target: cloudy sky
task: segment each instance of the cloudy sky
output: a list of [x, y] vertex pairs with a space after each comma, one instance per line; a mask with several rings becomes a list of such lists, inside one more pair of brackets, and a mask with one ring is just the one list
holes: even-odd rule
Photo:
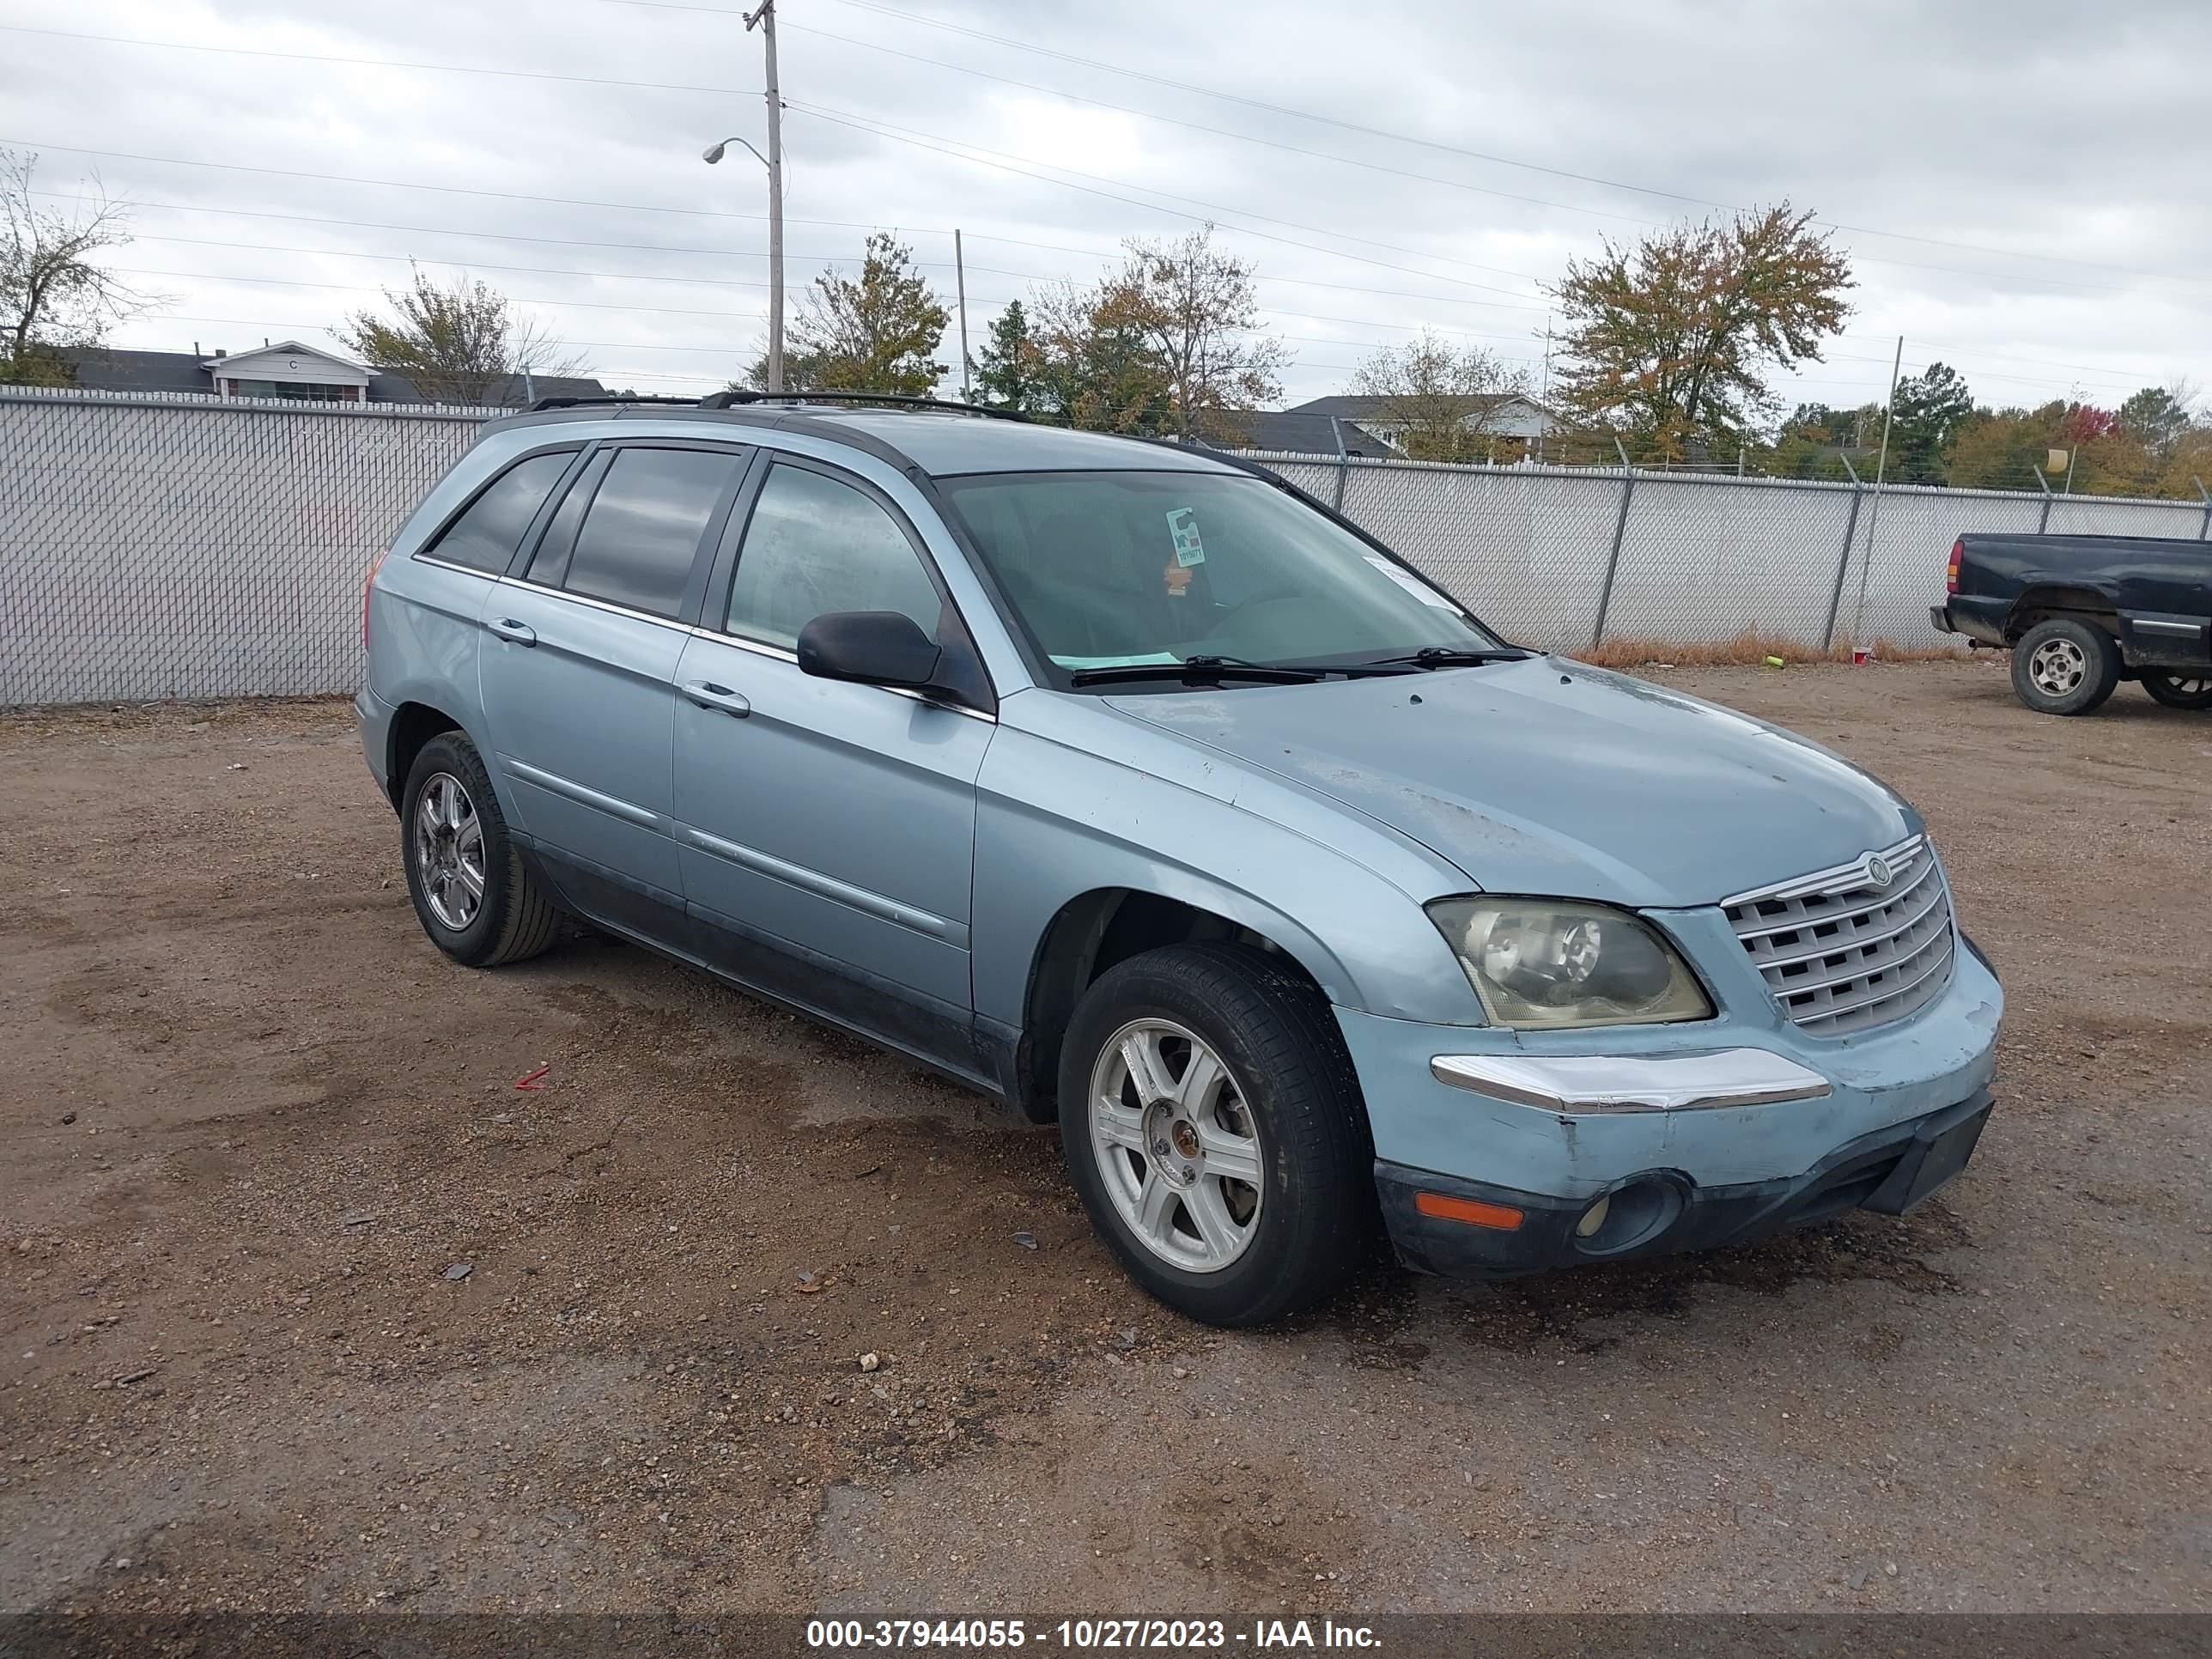
[[[1938, 357], [1961, 368], [1983, 401], [2030, 404], [2069, 395], [2110, 405], [2144, 383], [2212, 382], [2212, 134], [2203, 112], [2212, 8], [2202, 0], [1869, 0], [1843, 12], [1758, 0], [1401, 0], [1367, 8], [1315, 0], [780, 0], [791, 283], [855, 255], [870, 228], [896, 229], [950, 301], [953, 226], [965, 231], [970, 330], [1040, 282], [1094, 277], [1126, 236], [1174, 237], [1206, 221], [1260, 271], [1266, 324], [1292, 348], [1287, 403], [1339, 390], [1366, 355], [1427, 325], [1540, 370], [1547, 283], [1570, 258], [1668, 221], [1789, 198], [1832, 225], [1858, 277], [1849, 331], [1786, 393], [1843, 405], [1880, 398], [1900, 332], [1907, 374]], [[136, 242], [111, 260], [170, 303], [118, 337], [127, 346], [240, 349], [276, 337], [328, 344], [325, 328], [420, 264], [478, 276], [518, 298], [611, 384], [688, 394], [722, 385], [757, 350], [765, 306], [764, 178], [741, 150], [710, 169], [702, 147], [732, 133], [764, 143], [760, 42], [727, 3], [590, 0], [0, 0], [0, 145], [40, 151], [42, 188], [69, 195], [88, 176], [135, 204]]]

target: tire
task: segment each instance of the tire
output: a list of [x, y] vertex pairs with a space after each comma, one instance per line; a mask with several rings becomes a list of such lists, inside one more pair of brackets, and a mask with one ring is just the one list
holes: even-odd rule
[[459, 732], [447, 732], [430, 740], [416, 757], [401, 798], [401, 850], [410, 894], [419, 921], [434, 944], [456, 962], [472, 968], [490, 968], [537, 956], [553, 944], [559, 933], [560, 912], [523, 861], [507, 826], [487, 770], [475, 746]]
[[[1376, 1217], [1370, 1140], [1357, 1079], [1325, 1000], [1310, 983], [1252, 947], [1209, 942], [1160, 948], [1123, 961], [1099, 977], [1078, 1005], [1063, 1046], [1059, 1079], [1062, 1142], [1073, 1182], [1095, 1227], [1133, 1278], [1158, 1299], [1194, 1319], [1221, 1328], [1263, 1324], [1324, 1301], [1365, 1258]], [[1126, 1057], [1134, 1046], [1156, 1086], [1147, 1092]], [[1200, 1046], [1224, 1071], [1211, 1086]], [[1250, 1169], [1256, 1182], [1217, 1172]], [[1137, 1110], [1149, 1093], [1158, 1103]]]
[[2122, 679], [2122, 662], [2117, 644], [2111, 635], [2093, 624], [2072, 617], [2054, 617], [2033, 626], [2013, 647], [2010, 669], [2012, 685], [2021, 703], [2038, 712], [2063, 716], [2092, 713], [2109, 698]]
[[2156, 702], [2172, 708], [2193, 711], [2212, 708], [2212, 669], [2201, 673], [2192, 671], [2144, 670], [2140, 676], [2144, 690]]

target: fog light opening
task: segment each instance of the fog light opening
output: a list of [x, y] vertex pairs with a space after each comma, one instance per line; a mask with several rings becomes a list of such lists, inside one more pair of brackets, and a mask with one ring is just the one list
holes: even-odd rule
[[1632, 1250], [1649, 1243], [1672, 1226], [1683, 1210], [1683, 1195], [1676, 1182], [1656, 1176], [1643, 1176], [1598, 1197], [1583, 1211], [1572, 1229], [1576, 1249], [1587, 1255], [1610, 1255]]

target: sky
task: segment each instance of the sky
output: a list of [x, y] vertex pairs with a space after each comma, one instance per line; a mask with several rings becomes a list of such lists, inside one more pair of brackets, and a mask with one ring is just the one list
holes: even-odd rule
[[[954, 227], [963, 231], [971, 343], [1005, 303], [1046, 283], [1095, 279], [1130, 238], [1174, 239], [1205, 224], [1257, 270], [1264, 327], [1290, 349], [1284, 404], [1341, 391], [1364, 359], [1427, 328], [1493, 352], [1542, 383], [1549, 283], [1608, 239], [1785, 199], [1812, 210], [1853, 261], [1852, 316], [1818, 362], [1774, 382], [1785, 401], [1879, 402], [1900, 335], [1906, 374], [1941, 359], [1998, 406], [2073, 398], [2111, 406], [2145, 384], [2212, 388], [2212, 133], [2203, 116], [2201, 65], [2212, 56], [2212, 7], [2199, 0], [1866, 0], [1844, 12], [1761, 0], [1401, 0], [1364, 8], [1310, 0], [778, 0], [792, 297], [830, 262], [854, 262], [871, 228], [896, 231], [951, 308]], [[765, 337], [766, 175], [740, 148], [710, 168], [702, 149], [732, 134], [765, 144], [761, 37], [718, 0], [0, 0], [0, 147], [39, 152], [39, 184], [57, 204], [93, 184], [131, 204], [134, 241], [106, 261], [165, 303], [113, 337], [120, 346], [238, 350], [280, 338], [330, 346], [329, 327], [422, 267], [498, 286], [611, 386], [693, 395], [741, 374]], [[939, 358], [959, 362], [957, 324]]]

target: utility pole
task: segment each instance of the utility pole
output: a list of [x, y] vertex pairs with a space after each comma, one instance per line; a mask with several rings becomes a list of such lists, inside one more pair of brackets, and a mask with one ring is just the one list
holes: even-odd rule
[[1542, 365], [1542, 379], [1537, 427], [1535, 458], [1540, 465], [1545, 459], [1545, 440], [1550, 425], [1549, 398], [1553, 344], [1553, 319], [1548, 313], [1544, 337], [1545, 346]]
[[1899, 336], [1884, 419], [1877, 471], [1869, 519], [1869, 533], [1850, 637], [1855, 651], [1861, 642], [1869, 580], [1874, 556], [1894, 409], [1894, 396], [1900, 372], [1904, 336]]
[[970, 362], [967, 313], [964, 287], [964, 260], [961, 229], [956, 227], [954, 232], [956, 262], [956, 279], [962, 358], [962, 398], [964, 403], [972, 401], [970, 380]]
[[757, 9], [744, 17], [748, 33], [760, 25], [764, 39], [769, 218], [769, 302], [767, 390], [775, 393], [784, 390], [784, 281], [782, 162], [781, 138], [781, 108], [775, 21], [775, 0], [763, 0]]

